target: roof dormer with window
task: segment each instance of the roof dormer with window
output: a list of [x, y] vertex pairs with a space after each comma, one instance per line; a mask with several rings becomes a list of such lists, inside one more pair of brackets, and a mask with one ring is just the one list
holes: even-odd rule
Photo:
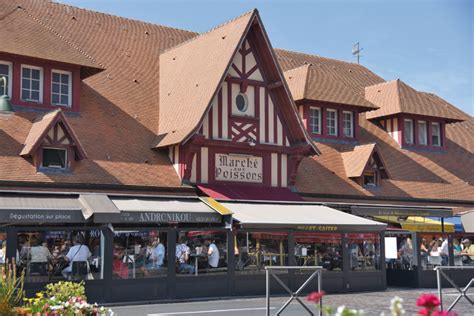
[[0, 49], [0, 76], [7, 78], [7, 91], [13, 105], [18, 109], [31, 108], [51, 110], [59, 108], [65, 111], [79, 111], [80, 96], [80, 81], [103, 70], [102, 68], [76, 46], [69, 42], [55, 32], [43, 25], [22, 7], [18, 7], [0, 20], [0, 36], [2, 40], [2, 45]]
[[87, 158], [87, 156], [78, 138], [61, 110], [56, 110], [40, 117], [34, 122], [26, 139], [20, 155], [28, 159], [32, 159], [32, 163], [36, 166], [37, 170], [44, 173], [53, 172], [71, 172], [75, 162]]
[[444, 150], [446, 145], [445, 128], [446, 124], [463, 121], [452, 109], [451, 105], [437, 96], [427, 93], [417, 91], [400, 80], [392, 81], [372, 86], [366, 88], [366, 98], [376, 105], [380, 106], [380, 109], [367, 114], [367, 118], [375, 122], [389, 134], [402, 148], [413, 149]]
[[306, 64], [302, 66], [285, 72], [285, 76], [294, 99], [298, 107], [299, 113], [309, 133], [313, 139], [322, 141], [327, 140], [351, 142], [357, 142], [359, 132], [358, 130], [359, 124], [358, 114], [365, 111], [377, 109], [377, 107], [373, 105], [347, 86], [332, 78], [329, 72], [321, 65]]

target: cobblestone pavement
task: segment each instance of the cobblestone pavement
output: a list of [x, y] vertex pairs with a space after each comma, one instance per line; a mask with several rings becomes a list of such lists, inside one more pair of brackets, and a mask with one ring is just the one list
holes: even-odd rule
[[[113, 309], [120, 316], [136, 315], [141, 316], [176, 315], [187, 315], [196, 316], [209, 315], [214, 316], [218, 315], [237, 316], [241, 316], [265, 315], [265, 297], [258, 297], [256, 298], [226, 299], [218, 300], [176, 303], [144, 305], [114, 307]], [[385, 291], [343, 294], [331, 294], [324, 297], [323, 304], [328, 304], [334, 307], [341, 305], [345, 305], [351, 308], [362, 309], [365, 311], [365, 315], [379, 315], [383, 311], [389, 314], [389, 306], [391, 298], [398, 295], [404, 299], [404, 305], [407, 315], [416, 315], [416, 300], [419, 295], [423, 293], [430, 293], [437, 294], [435, 289], [407, 289], [391, 288]], [[474, 316], [474, 306], [470, 305], [463, 297], [454, 310], [460, 316]], [[308, 315], [298, 303], [293, 302], [288, 310], [281, 315]], [[271, 310], [273, 316], [288, 298], [283, 297], [272, 297], [271, 302], [272, 309]], [[455, 289], [447, 289], [443, 291], [444, 304], [447, 306], [457, 297]], [[474, 300], [474, 290], [469, 295], [472, 300]], [[316, 313], [316, 309], [312, 306], [312, 310]]]

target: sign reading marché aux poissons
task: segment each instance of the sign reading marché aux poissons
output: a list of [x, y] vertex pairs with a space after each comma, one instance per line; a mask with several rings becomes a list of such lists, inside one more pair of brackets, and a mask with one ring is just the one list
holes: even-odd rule
[[262, 157], [251, 156], [231, 154], [215, 154], [215, 179], [219, 181], [230, 181], [245, 182], [262, 183], [263, 179], [262, 166]]

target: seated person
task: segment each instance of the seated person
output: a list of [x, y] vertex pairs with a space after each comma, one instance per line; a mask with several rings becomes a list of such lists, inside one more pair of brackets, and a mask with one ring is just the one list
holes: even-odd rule
[[148, 256], [147, 264], [146, 265], [146, 269], [159, 269], [163, 265], [165, 256], [165, 246], [160, 242], [160, 238], [158, 236], [153, 242], [151, 251]]
[[37, 238], [33, 236], [32, 241], [32, 246], [30, 249], [30, 272], [38, 273], [41, 275], [47, 275], [48, 271], [48, 263], [52, 256], [48, 248], [43, 245], [41, 241]]
[[178, 263], [178, 273], [187, 273], [191, 274], [195, 273], [195, 269], [193, 265], [188, 264], [189, 257], [190, 253], [190, 248], [187, 246], [185, 237], [181, 237], [179, 245], [176, 246], [176, 259]]
[[469, 239], [465, 238], [467, 239], [462, 240], [462, 243], [464, 247], [460, 254], [462, 255], [462, 260], [463, 264], [468, 264], [470, 265], [474, 263], [474, 246]]
[[127, 264], [123, 262], [124, 252], [124, 247], [120, 246], [119, 244], [114, 245], [113, 261], [113, 265], [112, 270], [114, 279], [115, 278], [124, 279], [128, 279], [129, 273], [128, 266]]
[[62, 274], [65, 279], [70, 279], [72, 271], [73, 263], [76, 262], [83, 262], [87, 264], [88, 259], [92, 255], [89, 249], [86, 245], [83, 245], [82, 241], [80, 236], [76, 236], [73, 242], [74, 246], [71, 247], [65, 257], [65, 259], [69, 264], [62, 272]]

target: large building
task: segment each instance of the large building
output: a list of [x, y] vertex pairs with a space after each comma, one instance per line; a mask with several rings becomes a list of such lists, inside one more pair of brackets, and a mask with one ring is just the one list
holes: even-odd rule
[[[386, 269], [394, 270], [388, 282], [417, 279], [437, 264], [431, 255], [415, 254], [404, 258], [385, 258], [384, 237], [398, 237], [397, 249], [413, 244], [415, 252], [440, 238], [449, 240], [449, 263], [457, 263], [456, 240], [468, 234], [444, 236], [456, 225], [439, 220], [463, 212], [465, 232], [473, 221], [468, 211], [474, 209], [474, 119], [434, 94], [418, 91], [401, 80], [386, 81], [361, 65], [272, 47], [257, 9], [201, 34], [142, 22], [45, 1], [0, 1], [0, 77], [0, 92], [10, 96], [12, 108], [3, 107], [0, 116], [0, 221], [5, 224], [0, 231], [6, 258], [16, 258], [20, 267], [26, 271], [29, 291], [41, 288], [45, 282], [61, 279], [86, 278], [88, 295], [99, 301], [150, 300], [170, 298], [263, 293], [265, 265], [322, 265], [327, 272], [324, 278], [325, 290], [336, 291], [386, 288]], [[49, 249], [48, 262], [33, 259], [30, 253], [35, 246]], [[307, 275], [298, 273], [285, 276], [290, 284], [298, 284]]]

